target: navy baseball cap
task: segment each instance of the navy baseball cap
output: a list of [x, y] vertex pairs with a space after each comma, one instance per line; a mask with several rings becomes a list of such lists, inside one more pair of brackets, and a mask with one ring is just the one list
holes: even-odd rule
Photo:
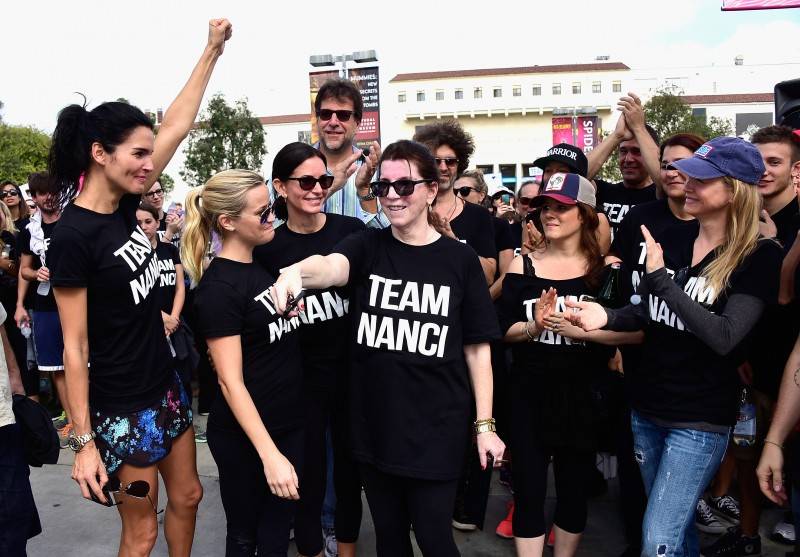
[[567, 143], [560, 143], [548, 149], [546, 156], [538, 158], [534, 161], [533, 165], [544, 170], [549, 162], [557, 162], [565, 164], [573, 173], [586, 177], [588, 170], [588, 161], [586, 156], [581, 149]]
[[734, 137], [718, 137], [707, 142], [697, 149], [692, 157], [674, 162], [668, 167], [676, 169], [690, 177], [703, 180], [727, 176], [755, 186], [759, 182], [766, 168], [759, 150], [752, 144], [740, 138]]
[[552, 175], [540, 194], [535, 197], [531, 203], [531, 207], [539, 207], [545, 202], [548, 197], [565, 204], [574, 205], [578, 202], [584, 203], [594, 208], [596, 207], [595, 187], [585, 178], [576, 174], [556, 173]]

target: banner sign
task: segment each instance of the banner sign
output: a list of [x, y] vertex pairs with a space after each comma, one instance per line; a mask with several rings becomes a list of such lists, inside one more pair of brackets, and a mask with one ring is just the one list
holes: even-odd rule
[[556, 145], [560, 143], [564, 143], [573, 144], [572, 117], [552, 117], [552, 144]]
[[561, 143], [566, 143], [581, 148], [585, 154], [592, 151], [597, 145], [599, 141], [598, 122], [598, 118], [595, 114], [590, 116], [564, 117], [552, 117], [552, 137], [553, 145]]
[[588, 153], [594, 149], [599, 142], [598, 131], [598, 120], [597, 116], [579, 116], [577, 119], [577, 141], [576, 146], [582, 149], [584, 153]]
[[776, 9], [789, 8], [793, 8], [800, 7], [800, 0], [723, 0], [722, 5], [722, 11], [749, 10]]

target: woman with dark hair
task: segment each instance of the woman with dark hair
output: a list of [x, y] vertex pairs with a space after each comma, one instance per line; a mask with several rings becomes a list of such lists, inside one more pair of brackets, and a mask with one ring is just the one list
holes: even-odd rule
[[8, 208], [11, 214], [14, 225], [18, 231], [23, 229], [27, 223], [27, 220], [30, 216], [30, 209], [25, 201], [21, 190], [19, 186], [13, 182], [9, 181], [5, 181], [0, 187], [0, 199]]
[[702, 145], [692, 156], [669, 165], [687, 176], [685, 210], [699, 222], [696, 238], [688, 244], [681, 237], [666, 233], [657, 243], [645, 226], [640, 227], [645, 241], [645, 273], [631, 304], [615, 311], [589, 302], [568, 303], [570, 321], [588, 331], [603, 328], [620, 331], [644, 329], [645, 335], [639, 366], [626, 370], [626, 379], [631, 398], [634, 451], [649, 498], [642, 528], [642, 556], [698, 555], [700, 551], [694, 521], [696, 504], [719, 466], [728, 444], [731, 426], [736, 423], [740, 400], [740, 380], [736, 369], [744, 356], [742, 343], [759, 320], [766, 306], [777, 299], [782, 251], [776, 242], [759, 238], [760, 197], [756, 185], [764, 172], [764, 163], [757, 148], [740, 138], [718, 137]]
[[639, 341], [639, 335], [602, 332], [589, 334], [563, 320], [565, 301], [597, 296], [603, 281], [604, 263], [596, 233], [599, 223], [596, 211], [594, 186], [579, 174], [553, 174], [541, 194], [533, 199], [532, 206], [538, 209], [543, 238], [532, 252], [513, 260], [504, 278], [499, 306], [501, 328], [505, 333], [505, 341], [512, 345], [511, 428], [511, 447], [514, 458], [513, 480], [515, 505], [513, 529], [517, 554], [525, 557], [542, 554], [546, 530], [544, 509], [548, 461], [552, 457], [556, 481], [557, 501], [554, 521], [555, 550], [558, 555], [574, 555], [586, 524], [587, 506], [586, 472], [594, 463], [597, 418], [592, 411], [592, 384], [599, 371], [603, 370], [610, 355], [609, 348], [599, 346]]
[[352, 314], [350, 404], [352, 452], [360, 470], [376, 529], [378, 555], [411, 555], [409, 529], [411, 525], [424, 556], [459, 556], [450, 525], [456, 491], [468, 439], [471, 397], [474, 392], [478, 454], [484, 468], [490, 454], [498, 465], [504, 450], [491, 417], [492, 383], [489, 343], [499, 332], [480, 264], [473, 249], [441, 234], [434, 224], [430, 206], [437, 194], [439, 174], [432, 154], [421, 144], [401, 140], [384, 149], [379, 165], [378, 180], [371, 185], [391, 223], [390, 228], [349, 235], [327, 256], [314, 255], [284, 269], [272, 292], [279, 312], [286, 308], [288, 296], [296, 296], [304, 289], [320, 289], [350, 285]]
[[167, 111], [155, 140], [152, 122], [142, 111], [126, 103], [108, 102], [89, 111], [76, 104], [61, 110], [53, 137], [50, 156], [50, 175], [65, 206], [49, 248], [50, 271], [64, 337], [64, 362], [74, 435], [68, 444], [76, 453], [72, 474], [84, 497], [112, 505], [106, 485], [110, 475], [123, 484], [147, 482], [152, 502], [127, 496], [117, 508], [123, 523], [119, 554], [149, 555], [158, 534], [156, 511], [159, 472], [164, 480], [168, 497], [164, 525], [171, 555], [190, 555], [197, 507], [203, 492], [197, 475], [190, 403], [174, 368], [164, 331], [156, 287], [160, 274], [155, 250], [136, 222], [136, 211], [143, 193], [148, 190], [191, 129], [211, 73], [232, 31], [228, 20], [210, 20], [207, 46], [184, 88]]
[[[349, 445], [346, 424], [348, 363], [349, 291], [344, 288], [330, 288], [306, 291], [304, 298], [305, 309], [301, 313], [300, 344], [303, 361], [303, 388], [306, 416], [304, 428], [305, 435], [303, 481], [303, 493], [296, 510], [294, 526], [296, 545], [301, 556], [315, 556], [323, 550], [321, 514], [326, 485], [326, 430], [330, 422], [333, 427], [334, 481], [336, 492], [335, 530], [339, 556], [345, 557], [354, 555], [361, 522], [361, 485], [348, 449]], [[296, 142], [285, 146], [276, 154], [272, 169], [272, 184], [279, 197], [275, 203], [277, 215], [286, 222], [275, 231], [275, 239], [254, 249], [254, 258], [274, 276], [279, 276], [280, 270], [312, 255], [329, 255], [337, 243], [352, 233], [365, 230], [363, 222], [356, 218], [322, 212], [327, 190], [331, 187], [333, 176], [328, 172], [325, 156], [318, 150], [304, 143]]]

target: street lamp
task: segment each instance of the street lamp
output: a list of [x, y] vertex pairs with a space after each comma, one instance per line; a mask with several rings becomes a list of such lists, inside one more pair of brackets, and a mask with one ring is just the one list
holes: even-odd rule
[[335, 55], [329, 54], [313, 55], [309, 57], [309, 62], [311, 66], [318, 67], [333, 66], [341, 62], [340, 74], [342, 78], [348, 79], [348, 73], [347, 62], [350, 61], [358, 63], [375, 62], [378, 60], [375, 50], [366, 50], [364, 51], [358, 51], [348, 54]]

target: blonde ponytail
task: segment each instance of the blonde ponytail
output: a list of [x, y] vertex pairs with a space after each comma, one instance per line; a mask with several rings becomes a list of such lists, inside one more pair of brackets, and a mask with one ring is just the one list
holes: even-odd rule
[[204, 270], [203, 263], [211, 238], [212, 231], [216, 231], [224, 241], [224, 235], [218, 224], [220, 216], [225, 215], [235, 218], [241, 215], [247, 204], [246, 194], [251, 188], [259, 186], [265, 187], [264, 178], [255, 172], [234, 169], [220, 172], [211, 177], [204, 186], [193, 189], [186, 198], [186, 218], [181, 243], [181, 260], [194, 286], [200, 281]]

